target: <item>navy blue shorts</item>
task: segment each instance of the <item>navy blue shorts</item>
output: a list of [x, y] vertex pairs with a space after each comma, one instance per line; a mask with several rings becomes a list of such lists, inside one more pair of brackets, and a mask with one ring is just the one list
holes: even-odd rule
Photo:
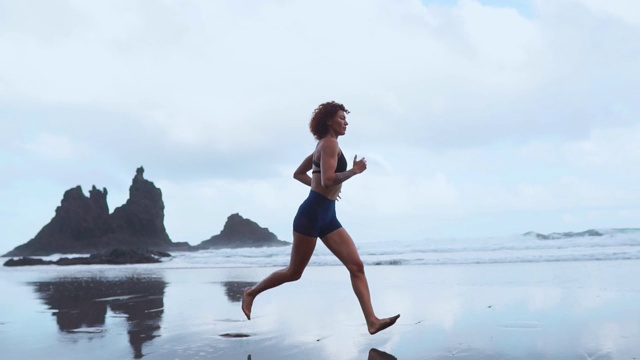
[[337, 219], [335, 208], [335, 201], [328, 198], [315, 191], [311, 190], [308, 197], [300, 206], [293, 222], [293, 230], [303, 235], [322, 238], [328, 234], [342, 227], [341, 223]]

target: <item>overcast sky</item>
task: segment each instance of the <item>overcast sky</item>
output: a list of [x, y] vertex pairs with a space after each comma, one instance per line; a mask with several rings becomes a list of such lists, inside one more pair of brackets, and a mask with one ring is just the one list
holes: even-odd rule
[[290, 242], [292, 218], [309, 189], [291, 178], [296, 167], [316, 144], [307, 126], [316, 105], [334, 99], [350, 109], [348, 133], [338, 140], [347, 157], [366, 156], [369, 170], [345, 183], [337, 214], [356, 242], [401, 239], [421, 241], [435, 237], [501, 236], [529, 232], [578, 231], [591, 228], [640, 227], [640, 2], [632, 0], [430, 1], [406, 0], [266, 0], [30, 1], [0, 0], [0, 254], [29, 240], [52, 218], [65, 190], [81, 184], [86, 194], [92, 185], [107, 188], [110, 211], [125, 203], [136, 167], [145, 166], [145, 177], [162, 189], [165, 206], [165, 225], [172, 240], [196, 244], [220, 232], [228, 215], [238, 212]]

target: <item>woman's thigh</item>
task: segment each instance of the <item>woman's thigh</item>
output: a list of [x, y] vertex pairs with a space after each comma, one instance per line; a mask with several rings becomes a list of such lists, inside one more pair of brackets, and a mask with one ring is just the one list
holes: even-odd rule
[[342, 227], [328, 234], [321, 239], [330, 251], [346, 266], [355, 265], [360, 266], [362, 262], [356, 247], [351, 237], [345, 229]]
[[292, 270], [303, 270], [307, 265], [314, 251], [317, 242], [317, 238], [309, 236], [303, 235], [294, 231], [293, 234], [293, 241], [291, 253], [291, 257], [289, 267]]

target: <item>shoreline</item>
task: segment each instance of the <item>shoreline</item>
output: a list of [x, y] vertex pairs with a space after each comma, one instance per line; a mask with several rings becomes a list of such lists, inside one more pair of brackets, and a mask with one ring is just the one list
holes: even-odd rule
[[[274, 269], [286, 267], [287, 263], [279, 264], [250, 265], [242, 264], [236, 265], [224, 264], [220, 265], [214, 264], [192, 264], [186, 263], [173, 266], [170, 260], [151, 263], [134, 263], [112, 264], [105, 263], [87, 264], [38, 264], [18, 266], [0, 266], [0, 271], [8, 269], [30, 268], [35, 269], [42, 269], [49, 268], [54, 269], [69, 268], [96, 269], [141, 268], [145, 268], [161, 270], [218, 269]], [[608, 258], [604, 257], [600, 258], [581, 259], [527, 260], [510, 260], [498, 261], [494, 260], [481, 262], [467, 262], [463, 261], [457, 262], [425, 263], [398, 263], [393, 260], [389, 263], [370, 263], [371, 260], [363, 259], [366, 269], [380, 267], [440, 267], [455, 266], [455, 267], [466, 266], [521, 265], [560, 264], [565, 263], [586, 263], [629, 262], [640, 261], [640, 259], [632, 254], [626, 257]], [[343, 267], [343, 265], [338, 263], [310, 263], [307, 268]], [[19, 257], [0, 257], [0, 262], [5, 262], [10, 259], [14, 259]], [[29, 258], [56, 258], [56, 255], [44, 257], [26, 257]], [[79, 259], [87, 255], [79, 254], [75, 254]], [[59, 255], [62, 258], [69, 255]]]
[[452, 357], [495, 359], [584, 359], [585, 355], [609, 354], [609, 358], [630, 358], [640, 356], [640, 345], [634, 343], [640, 335], [640, 287], [633, 275], [640, 266], [640, 261], [499, 264], [370, 266], [366, 267], [374, 308], [379, 316], [402, 315], [395, 325], [374, 336], [368, 334], [346, 271], [342, 266], [311, 266], [300, 280], [263, 293], [254, 304], [251, 321], [246, 320], [240, 308], [240, 292], [247, 284], [258, 281], [275, 267], [245, 268], [164, 268], [151, 265], [140, 266], [67, 268], [0, 271], [0, 284], [8, 295], [0, 300], [0, 343], [5, 360], [29, 358], [104, 359], [141, 357], [145, 359], [203, 359], [208, 358], [251, 359], [370, 359], [372, 355], [385, 360], [420, 358], [443, 359]]

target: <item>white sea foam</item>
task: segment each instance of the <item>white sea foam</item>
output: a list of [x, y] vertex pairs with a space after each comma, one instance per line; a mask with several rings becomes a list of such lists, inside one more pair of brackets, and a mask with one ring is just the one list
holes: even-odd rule
[[[483, 238], [447, 238], [425, 239], [417, 241], [388, 241], [357, 244], [360, 255], [366, 265], [415, 265], [538, 262], [640, 259], [640, 230], [634, 229], [617, 230], [613, 229], [599, 230], [604, 236], [577, 237], [548, 240], [541, 240], [533, 236], [518, 236]], [[163, 262], [162, 267], [241, 267], [286, 266], [290, 256], [290, 247], [271, 248], [225, 249], [195, 252], [175, 253], [174, 257]], [[340, 261], [319, 242], [310, 263], [311, 266], [325, 266], [340, 265]]]
[[[517, 235], [505, 237], [473, 238], [429, 238], [411, 241], [390, 240], [381, 242], [357, 243], [358, 250], [362, 259], [367, 266], [384, 265], [420, 265], [514, 263], [539, 262], [585, 261], [640, 259], [640, 229], [599, 229], [600, 236], [590, 236], [557, 238], [546, 240], [539, 239], [534, 235]], [[237, 267], [255, 267], [286, 266], [289, 261], [291, 248], [286, 247], [225, 249], [191, 252], [174, 252], [172, 257], [164, 259], [160, 264], [129, 265], [135, 267], [184, 268]], [[309, 266], [329, 266], [340, 265], [339, 261], [319, 240]], [[110, 268], [114, 265], [91, 265], [92, 269], [103, 267]], [[53, 255], [44, 259], [55, 260], [63, 255]], [[64, 255], [70, 257], [74, 255]]]

